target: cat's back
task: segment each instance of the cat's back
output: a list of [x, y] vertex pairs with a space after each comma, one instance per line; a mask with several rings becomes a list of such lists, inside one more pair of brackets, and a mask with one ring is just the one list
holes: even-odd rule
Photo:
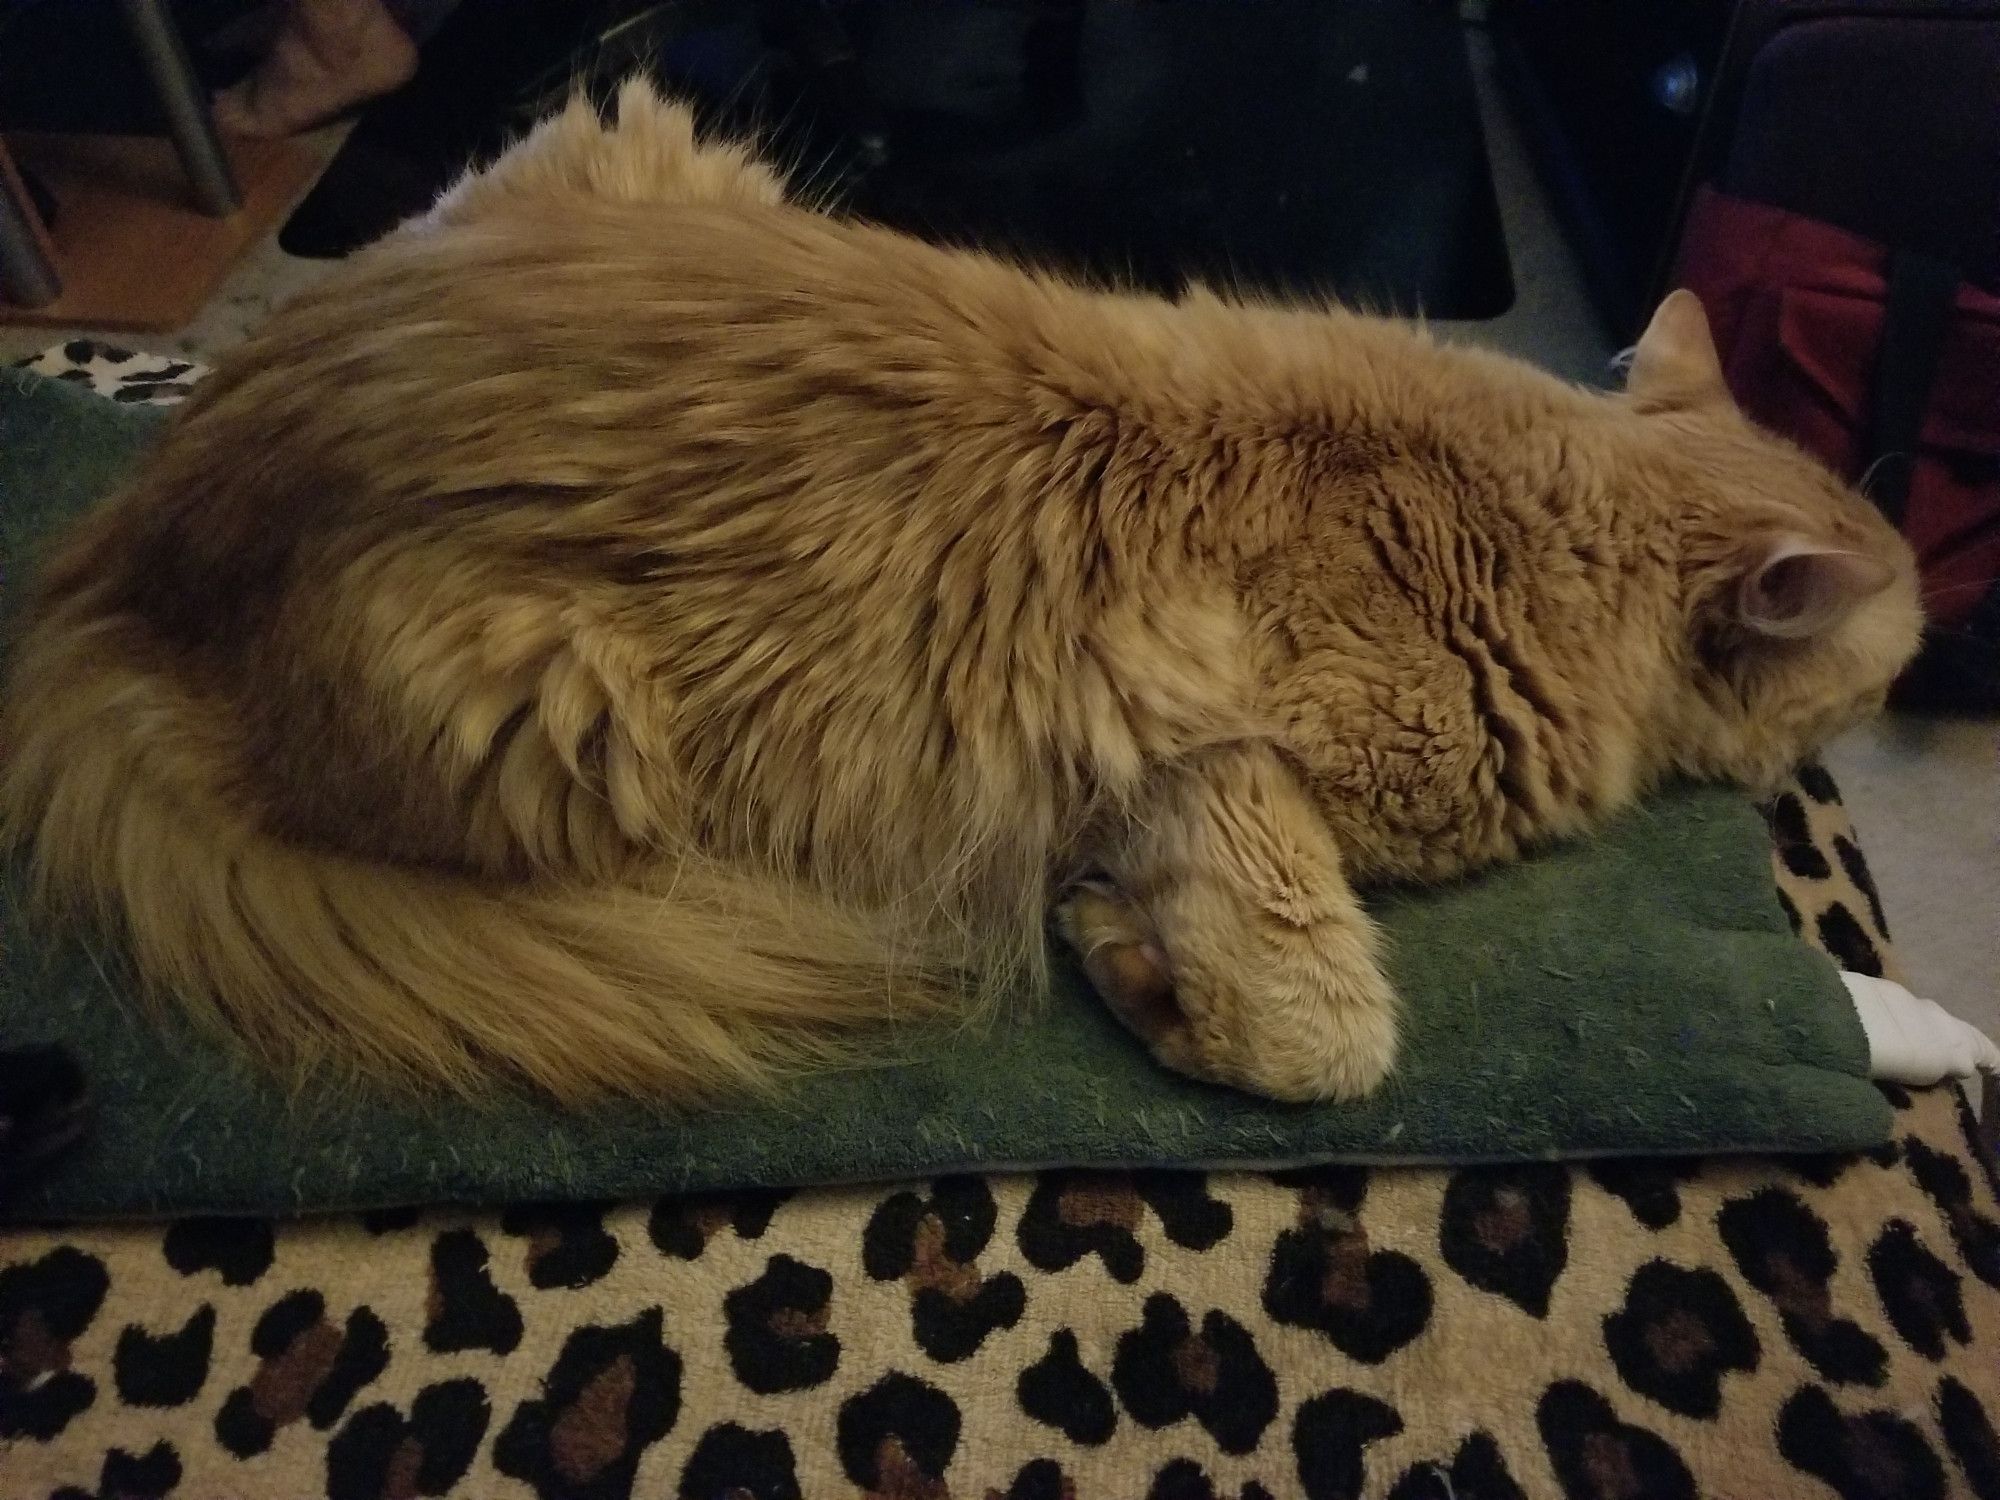
[[428, 456], [469, 488], [499, 479], [498, 462], [524, 481], [582, 479], [593, 462], [624, 468], [640, 442], [656, 451], [678, 437], [713, 444], [739, 437], [779, 438], [788, 426], [838, 414], [850, 440], [866, 442], [874, 419], [902, 445], [925, 438], [910, 420], [996, 422], [1047, 390], [1086, 401], [1115, 399], [1104, 347], [1132, 337], [1132, 308], [997, 260], [796, 209], [699, 204], [659, 207], [584, 199], [568, 205], [531, 204], [472, 223], [403, 229], [288, 307], [223, 362], [181, 429], [195, 442], [225, 418], [291, 448], [294, 458], [339, 448], [371, 465], [383, 443]]
[[1047, 405], [1111, 398], [1092, 321], [1117, 321], [1117, 303], [992, 260], [786, 207], [696, 203], [666, 207], [581, 198], [558, 204], [530, 200], [469, 222], [408, 226], [355, 257], [224, 356], [173, 421], [141, 480], [92, 521], [77, 573], [130, 576], [153, 596], [145, 614], [185, 597], [236, 599], [264, 591], [312, 557], [335, 562], [445, 528], [468, 549], [680, 508], [795, 507], [806, 493], [890, 499], [955, 488], [943, 475], [1006, 469], [1047, 421]]

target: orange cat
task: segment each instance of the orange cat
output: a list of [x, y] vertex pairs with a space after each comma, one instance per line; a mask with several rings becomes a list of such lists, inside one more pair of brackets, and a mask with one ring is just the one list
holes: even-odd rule
[[1354, 1097], [1393, 1066], [1397, 1012], [1353, 885], [1386, 877], [1443, 878], [1579, 831], [1675, 771], [1761, 784], [1880, 701], [1920, 625], [1911, 556], [1869, 506], [1732, 409], [1697, 304], [1671, 297], [1641, 341], [1624, 395], [1580, 391], [1512, 361], [1345, 312], [1106, 293], [785, 204], [775, 176], [737, 149], [696, 145], [688, 115], [632, 85], [613, 130], [575, 106], [278, 316], [198, 388], [141, 479], [78, 525], [48, 562], [6, 700], [0, 811], [50, 899], [124, 928], [145, 977], [283, 1068], [349, 1063], [374, 1076], [465, 1089], [504, 1074], [573, 1102], [621, 1091], [677, 1101], [726, 1098], [783, 1066], [866, 1045], [861, 1022], [955, 1007], [1037, 968], [1050, 903], [1108, 999], [1169, 1066], [1289, 1099]]

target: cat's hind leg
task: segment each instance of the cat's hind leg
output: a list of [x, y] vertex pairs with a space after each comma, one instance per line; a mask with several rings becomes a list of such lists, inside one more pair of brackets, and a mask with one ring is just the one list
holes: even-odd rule
[[1167, 773], [1096, 860], [1104, 878], [1085, 881], [1067, 894], [1056, 910], [1057, 930], [1077, 952], [1101, 997], [1162, 1063], [1179, 1071], [1285, 1100], [1350, 1099], [1371, 1091], [1394, 1065], [1397, 1035], [1395, 996], [1379, 968], [1376, 931], [1345, 881], [1334, 840], [1293, 775], [1269, 746], [1244, 745], [1211, 752]]
[[693, 113], [685, 104], [662, 97], [647, 79], [635, 75], [620, 86], [613, 120], [606, 122], [587, 98], [578, 95], [486, 166], [469, 170], [412, 228], [471, 222], [530, 200], [555, 200], [580, 195], [627, 203], [665, 205], [700, 203], [771, 207], [785, 201], [782, 177], [742, 142], [699, 138]]

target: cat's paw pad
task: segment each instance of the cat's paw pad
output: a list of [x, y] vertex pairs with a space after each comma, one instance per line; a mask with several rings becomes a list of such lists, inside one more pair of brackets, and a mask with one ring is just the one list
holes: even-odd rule
[[1107, 882], [1087, 881], [1070, 888], [1055, 909], [1055, 928], [1076, 954], [1095, 991], [1116, 1017], [1157, 1052], [1187, 1025], [1176, 1001], [1172, 973], [1162, 945], [1139, 909]]

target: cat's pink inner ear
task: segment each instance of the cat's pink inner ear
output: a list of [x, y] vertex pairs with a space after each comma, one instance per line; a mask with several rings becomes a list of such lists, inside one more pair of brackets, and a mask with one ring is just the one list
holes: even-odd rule
[[1837, 624], [1894, 580], [1894, 566], [1881, 559], [1838, 549], [1797, 536], [1779, 536], [1753, 549], [1739, 588], [1737, 611], [1740, 622], [1754, 631], [1777, 638], [1798, 639], [1817, 635]]
[[1689, 404], [1727, 397], [1724, 374], [1702, 304], [1695, 294], [1682, 288], [1669, 294], [1657, 310], [1635, 348], [1627, 380], [1627, 390], [1637, 398], [1659, 405]]

